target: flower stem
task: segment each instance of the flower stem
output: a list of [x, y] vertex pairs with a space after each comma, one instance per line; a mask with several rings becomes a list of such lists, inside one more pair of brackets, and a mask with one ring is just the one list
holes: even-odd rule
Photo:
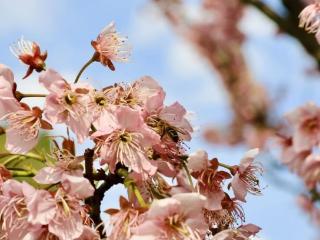
[[233, 170], [233, 167], [229, 165], [219, 162], [219, 166], [226, 168], [226, 169]]
[[141, 207], [143, 208], [147, 207], [147, 205], [144, 200], [138, 188], [133, 184], [132, 185], [132, 190], [136, 197]]
[[191, 175], [189, 170], [186, 164], [185, 163], [184, 161], [182, 164], [182, 165], [187, 175], [188, 179], [190, 185], [192, 190], [194, 190], [194, 188]]
[[87, 61], [89, 62], [86, 62], [80, 70], [75, 79], [74, 83], [77, 83], [79, 81], [80, 77], [87, 67], [92, 64], [92, 63], [96, 61], [96, 54], [95, 54]]
[[21, 93], [20, 98], [23, 99], [21, 98], [34, 97], [45, 97], [48, 95], [46, 94], [33, 94]]

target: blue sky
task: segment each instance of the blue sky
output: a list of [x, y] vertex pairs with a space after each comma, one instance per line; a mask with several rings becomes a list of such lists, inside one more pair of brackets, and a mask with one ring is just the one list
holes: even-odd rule
[[[64, 0], [0, 0], [0, 62], [9, 65], [14, 71], [20, 84], [20, 89], [26, 92], [39, 92], [44, 91], [37, 84], [36, 75], [28, 80], [19, 80], [26, 69], [9, 51], [8, 46], [22, 35], [27, 39], [34, 40], [49, 52], [47, 65], [57, 70], [72, 81], [80, 67], [88, 60], [92, 53], [90, 42], [106, 24], [114, 19], [120, 32], [128, 36], [133, 48], [133, 55], [129, 64], [116, 64], [117, 72], [108, 71], [99, 64], [95, 64], [84, 74], [84, 78], [98, 88], [120, 81], [130, 82], [144, 75], [150, 75], [157, 79], [167, 92], [167, 104], [177, 100], [194, 113], [194, 124], [201, 128], [213, 122], [222, 125], [230, 120], [231, 115], [225, 93], [216, 74], [212, 71], [206, 61], [202, 60], [188, 43], [174, 34], [169, 26], [149, 4], [147, 0], [128, 1], [124, 0], [111, 1], [99, 0], [94, 1]], [[309, 100], [320, 102], [318, 91], [320, 85], [319, 76], [306, 75], [306, 70], [313, 67], [314, 63], [304, 52], [296, 41], [285, 36], [277, 35], [274, 26], [253, 9], [249, 9], [244, 20], [240, 23], [241, 29], [248, 34], [248, 39], [243, 48], [253, 76], [268, 88], [269, 95], [276, 101], [275, 112], [279, 116]], [[310, 226], [308, 218], [304, 216], [295, 203], [295, 195], [280, 188], [268, 179], [268, 168], [264, 182], [266, 186], [263, 197], [249, 197], [248, 202], [245, 206], [247, 221], [255, 223], [263, 228], [261, 239], [279, 240], [288, 239], [294, 240], [313, 239], [315, 232]], [[189, 144], [191, 151], [201, 148], [207, 148], [211, 156], [216, 156], [223, 161], [236, 163], [247, 149], [242, 146], [231, 148], [208, 145], [202, 141], [200, 133], [195, 133], [193, 141]], [[124, 191], [119, 188], [114, 188], [105, 196], [104, 207], [116, 206], [117, 196]], [[293, 185], [299, 186], [299, 182], [285, 171], [280, 173]], [[268, 1], [278, 8], [278, 0]], [[32, 103], [39, 103], [33, 100]]]

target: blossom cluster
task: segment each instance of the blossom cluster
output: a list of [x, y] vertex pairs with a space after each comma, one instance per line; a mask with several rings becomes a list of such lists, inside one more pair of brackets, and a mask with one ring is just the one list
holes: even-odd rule
[[[0, 239], [54, 239], [69, 240], [102, 239], [107, 236], [109, 240], [144, 239], [154, 240], [163, 239], [189, 240], [208, 239], [220, 240], [227, 239], [247, 239], [259, 232], [260, 228], [252, 224], [245, 224], [245, 217], [241, 204], [245, 202], [247, 193], [260, 195], [261, 191], [258, 176], [263, 173], [261, 164], [255, 161], [259, 152], [257, 148], [248, 151], [238, 165], [228, 165], [208, 156], [206, 151], [200, 150], [192, 154], [187, 154], [186, 142], [191, 140], [193, 128], [187, 117], [187, 111], [180, 103], [176, 102], [170, 105], [165, 104], [165, 91], [153, 78], [146, 76], [140, 78], [130, 84], [118, 83], [97, 90], [90, 84], [79, 82], [82, 73], [92, 62], [99, 62], [114, 72], [114, 62], [123, 62], [128, 60], [130, 49], [126, 38], [122, 37], [115, 29], [114, 23], [110, 23], [92, 43], [94, 54], [81, 70], [73, 82], [67, 81], [61, 74], [44, 64], [48, 53], [41, 53], [39, 44], [22, 39], [12, 49], [16, 56], [29, 67], [25, 78], [30, 77], [34, 70], [40, 72], [38, 82], [47, 89], [48, 94], [29, 94], [18, 91], [13, 72], [6, 65], [0, 65], [0, 119], [6, 123], [6, 149], [11, 154], [24, 155], [32, 151], [39, 141], [41, 129], [48, 134], [59, 124], [66, 126], [68, 135], [60, 143], [54, 135], [50, 137], [52, 144], [51, 151], [43, 156], [46, 165], [34, 174], [32, 182], [18, 181], [14, 177], [15, 170], [5, 166], [0, 166]], [[104, 225], [100, 217], [102, 200], [106, 191], [113, 185], [122, 183], [127, 190], [128, 196], [119, 198], [120, 208], [104, 210], [110, 215], [109, 227]], [[90, 139], [95, 146], [81, 155], [77, 155], [75, 150], [76, 144], [81, 144]], [[45, 106], [30, 106], [22, 101], [28, 97], [45, 97]], [[76, 136], [76, 142], [69, 136], [69, 129]], [[169, 180], [174, 180], [174, 185], [168, 184]]]
[[282, 162], [289, 167], [289, 169], [301, 177], [310, 193], [309, 195], [304, 195], [300, 196], [299, 201], [300, 205], [309, 213], [310, 213], [315, 221], [320, 224], [320, 210], [317, 206], [317, 203], [320, 199], [319, 191], [320, 171], [320, 157], [319, 153], [320, 135], [320, 107], [313, 103], [309, 102], [286, 115], [287, 125], [277, 137], [278, 142], [282, 150]]

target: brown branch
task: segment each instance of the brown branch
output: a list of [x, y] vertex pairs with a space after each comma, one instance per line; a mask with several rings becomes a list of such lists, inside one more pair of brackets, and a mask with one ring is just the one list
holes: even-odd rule
[[93, 164], [94, 150], [92, 149], [86, 149], [84, 154], [85, 164], [85, 170], [84, 177], [88, 179], [93, 187], [95, 188], [93, 177]]
[[5, 129], [2, 127], [0, 127], [0, 135], [5, 134]]
[[[107, 174], [102, 170], [98, 171], [98, 173], [93, 173], [93, 166], [94, 150], [90, 149], [86, 149], [84, 154], [85, 162], [85, 172], [84, 177], [86, 177], [90, 182], [95, 189], [93, 196], [89, 198], [85, 201], [90, 207], [90, 213], [89, 211], [90, 216], [98, 230], [102, 238], [105, 237], [104, 228], [101, 217], [101, 204], [105, 194], [111, 187], [115, 185], [123, 182], [123, 178], [117, 174], [113, 174], [111, 173]], [[100, 181], [100, 180], [105, 181], [97, 188], [94, 183], [95, 180]]]
[[266, 4], [260, 0], [240, 0], [245, 4], [252, 5], [276, 24], [279, 28], [281, 30], [291, 36], [294, 37], [315, 60], [318, 65], [319, 70], [320, 68], [320, 47], [315, 38], [312, 34], [308, 34], [304, 29], [299, 28], [299, 17], [298, 19], [299, 14], [306, 4], [298, 0], [282, 0], [283, 3], [287, 10], [287, 16], [284, 17], [279, 15], [272, 9]]
[[[227, 131], [222, 131], [216, 127], [212, 131], [216, 137], [212, 142], [219, 143], [236, 144], [240, 142], [246, 142], [253, 147], [261, 147], [260, 141], [252, 141], [248, 138], [256, 135], [259, 137], [269, 134], [269, 129], [273, 129], [274, 123], [269, 123], [268, 114], [271, 106], [267, 93], [262, 85], [253, 79], [248, 68], [242, 52], [242, 45], [245, 38], [243, 34], [237, 26], [243, 15], [244, 5], [238, 0], [230, 0], [226, 1], [214, 0], [203, 0], [202, 7], [208, 14], [212, 14], [213, 18], [202, 22], [192, 22], [185, 13], [182, 2], [174, 4], [171, 0], [154, 0], [159, 8], [172, 25], [178, 34], [184, 37], [191, 42], [203, 57], [207, 59], [212, 68], [214, 68], [219, 75], [224, 87], [229, 95], [230, 104], [234, 114], [234, 118]], [[248, 130], [251, 134], [247, 134]]]
[[98, 227], [98, 230], [101, 236], [101, 237], [105, 237], [104, 228], [101, 217], [101, 204], [104, 197], [105, 193], [106, 192], [113, 186], [120, 183], [123, 183], [123, 178], [116, 174], [107, 174], [105, 178], [103, 183], [95, 190], [94, 195], [90, 198], [86, 200], [86, 203], [91, 207], [90, 212], [90, 216], [92, 220], [93, 220], [96, 227]]

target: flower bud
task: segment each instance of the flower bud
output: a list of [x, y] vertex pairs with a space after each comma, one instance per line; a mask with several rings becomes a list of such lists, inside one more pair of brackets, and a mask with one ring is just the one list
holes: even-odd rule
[[47, 57], [47, 53], [46, 51], [42, 53], [38, 44], [34, 42], [28, 41], [21, 38], [19, 41], [10, 47], [11, 52], [17, 57], [20, 61], [29, 66], [28, 70], [23, 78], [24, 79], [31, 75], [33, 71], [34, 70], [38, 72], [45, 70], [45, 65], [46, 67], [45, 61]]

